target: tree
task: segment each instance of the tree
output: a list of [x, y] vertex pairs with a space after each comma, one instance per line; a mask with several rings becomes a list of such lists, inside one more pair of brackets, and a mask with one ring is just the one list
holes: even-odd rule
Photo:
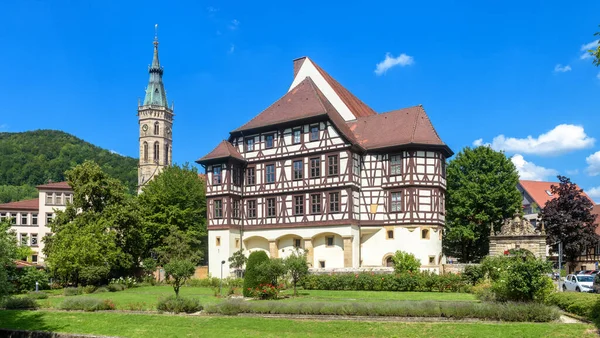
[[397, 273], [412, 272], [416, 272], [420, 270], [421, 264], [420, 260], [416, 258], [413, 254], [398, 250], [392, 257], [394, 264], [394, 271]]
[[242, 277], [242, 274], [241, 274], [243, 266], [245, 265], [248, 259], [247, 258], [244, 254], [242, 249], [241, 249], [237, 251], [230, 257], [228, 259], [230, 266], [234, 268], [236, 272], [236, 276], [238, 277]]
[[278, 285], [278, 280], [286, 274], [287, 270], [283, 260], [280, 258], [272, 258], [259, 264], [257, 268], [259, 285], [262, 284], [270, 284], [275, 286]]
[[482, 146], [472, 149], [466, 146], [449, 164], [447, 170], [446, 225], [444, 235], [444, 251], [446, 255], [457, 257], [463, 263], [478, 261], [489, 253], [489, 235], [491, 230], [498, 231], [504, 219], [512, 217], [514, 213], [521, 210], [522, 197], [517, 188], [519, 177], [514, 164], [501, 152], [497, 152], [487, 146]]
[[179, 296], [179, 292], [181, 285], [183, 285], [187, 279], [194, 275], [195, 270], [195, 266], [190, 260], [182, 259], [172, 259], [166, 264], [164, 266], [165, 273], [172, 278], [173, 288], [177, 297]]
[[289, 273], [292, 280], [293, 288], [293, 295], [297, 297], [297, 285], [300, 280], [308, 275], [309, 269], [307, 259], [307, 251], [302, 253], [297, 249], [284, 259], [285, 268]]
[[165, 245], [164, 239], [169, 236], [171, 229], [179, 229], [193, 250], [197, 251], [196, 256], [204, 257], [207, 250], [206, 203], [204, 182], [199, 177], [196, 169], [186, 164], [181, 167], [176, 165], [166, 168], [144, 187], [143, 191], [139, 196], [139, 206], [143, 222], [145, 241], [146, 245], [144, 257], [150, 257], [152, 252], [163, 250]]
[[165, 238], [165, 245], [158, 251], [159, 260], [163, 265], [167, 277], [172, 278], [173, 288], [177, 298], [179, 295], [179, 289], [185, 282], [189, 278], [194, 275], [196, 264], [200, 258], [197, 251], [193, 250], [190, 244], [190, 239], [180, 230], [173, 226], [171, 229], [171, 234]]
[[248, 261], [246, 267], [246, 271], [244, 279], [243, 294], [245, 297], [249, 297], [252, 295], [250, 290], [256, 288], [261, 284], [259, 266], [264, 262], [268, 261], [270, 259], [264, 251], [256, 251], [249, 254]]
[[0, 298], [1, 298], [9, 294], [13, 291], [13, 286], [11, 282], [12, 276], [14, 275], [15, 261], [18, 257], [17, 239], [16, 234], [11, 228], [10, 221], [4, 220], [0, 222]]
[[598, 240], [595, 234], [596, 225], [595, 224], [596, 215], [590, 213], [593, 203], [583, 194], [583, 190], [580, 189], [565, 176], [558, 176], [560, 183], [557, 185], [552, 185], [551, 190], [557, 197], [547, 202], [541, 213], [541, 219], [545, 226], [547, 237], [547, 242], [553, 252], [557, 251], [557, 242], [561, 242], [566, 259], [570, 264], [572, 269], [574, 269], [575, 262], [582, 253], [587, 249], [596, 246]]
[[[591, 49], [587, 51], [592, 55], [593, 59], [593, 64], [596, 66], [600, 66], [600, 44], [598, 44], [595, 49]], [[600, 32], [597, 32], [593, 35], [596, 36], [600, 36]]]

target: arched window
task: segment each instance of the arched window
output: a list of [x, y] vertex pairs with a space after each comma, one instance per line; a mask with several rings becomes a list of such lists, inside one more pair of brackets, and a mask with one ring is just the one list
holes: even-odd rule
[[164, 165], [168, 165], [169, 163], [169, 145], [167, 144], [165, 144], [164, 162]]
[[160, 150], [159, 143], [158, 141], [154, 143], [154, 160], [157, 164], [159, 160], [159, 152]]
[[154, 127], [154, 135], [159, 135], [159, 122], [155, 122]]
[[386, 260], [386, 267], [394, 267], [394, 263], [392, 257], [393, 256], [389, 256]]
[[149, 143], [145, 142], [143, 144], [143, 158], [144, 162], [147, 162], [148, 160], [148, 144]]

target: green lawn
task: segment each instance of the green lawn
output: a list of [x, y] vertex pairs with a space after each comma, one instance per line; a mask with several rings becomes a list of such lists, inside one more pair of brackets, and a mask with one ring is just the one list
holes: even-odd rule
[[[312, 290], [299, 290], [300, 297], [293, 297], [280, 300], [284, 302], [305, 301], [315, 300], [313, 301], [360, 302], [374, 302], [396, 300], [418, 300], [451, 301], [477, 301], [473, 294], [458, 293], [418, 292], [356, 291], [334, 291]], [[42, 308], [56, 308], [65, 298], [78, 297], [91, 297], [103, 299], [110, 299], [114, 302], [117, 309], [124, 310], [155, 310], [157, 302], [160, 298], [175, 294], [171, 286], [148, 286], [129, 289], [118, 292], [109, 292], [66, 297], [59, 293], [52, 292], [49, 298], [38, 302]], [[214, 292], [211, 288], [195, 287], [182, 287], [180, 292], [182, 296], [198, 298], [203, 306], [223, 300], [214, 296]], [[286, 290], [282, 295], [292, 295], [292, 290]]]
[[235, 317], [212, 317], [103, 313], [98, 313], [31, 311], [0, 311], [0, 327], [6, 328], [87, 334], [109, 335], [127, 337], [272, 337], [450, 337], [574, 337], [583, 338], [596, 336], [594, 327], [586, 324], [530, 323], [404, 323], [390, 322], [320, 321]]

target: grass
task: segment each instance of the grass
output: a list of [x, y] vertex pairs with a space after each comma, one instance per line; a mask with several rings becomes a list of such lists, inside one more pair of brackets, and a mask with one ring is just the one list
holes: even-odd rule
[[159, 336], [164, 337], [202, 336], [209, 337], [217, 336], [222, 337], [381, 337], [490, 337], [576, 337], [580, 338], [597, 337], [593, 326], [585, 324], [533, 323], [421, 323], [330, 321], [318, 321], [239, 317], [206, 317], [108, 313], [77, 313], [34, 311], [18, 311], [0, 311], [0, 327], [25, 330], [40, 330], [58, 332], [135, 337]]
[[[299, 290], [300, 297], [285, 298], [279, 301], [286, 302], [311, 301], [344, 302], [378, 302], [398, 300], [421, 300], [444, 301], [477, 301], [474, 295], [463, 293], [414, 292], [360, 291], [335, 291], [313, 290]], [[145, 286], [118, 292], [108, 292], [65, 297], [61, 292], [51, 292], [48, 299], [39, 300], [38, 304], [43, 308], [58, 308], [61, 302], [68, 298], [88, 297], [112, 300], [117, 310], [155, 310], [159, 299], [175, 294], [171, 286]], [[214, 292], [211, 288], [203, 287], [182, 287], [180, 291], [181, 296], [197, 298], [203, 306], [218, 303], [224, 299], [214, 297]], [[291, 295], [293, 290], [287, 290], [281, 295]], [[223, 288], [223, 295], [227, 290]]]

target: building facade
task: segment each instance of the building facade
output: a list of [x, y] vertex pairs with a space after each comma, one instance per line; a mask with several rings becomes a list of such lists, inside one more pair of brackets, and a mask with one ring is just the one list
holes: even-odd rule
[[154, 41], [154, 51], [152, 63], [148, 69], [150, 77], [143, 103], [138, 104], [139, 142], [139, 150], [140, 148], [138, 171], [138, 191], [142, 190], [145, 184], [166, 167], [172, 165], [172, 135], [173, 119], [174, 115], [173, 110], [173, 104], [169, 107], [162, 78], [163, 74], [163, 68], [160, 64], [158, 50], [158, 39], [156, 35]]
[[294, 61], [294, 81], [286, 94], [243, 126], [235, 130], [211, 152], [197, 161], [206, 168], [207, 217], [209, 236], [209, 273], [219, 277], [222, 261], [224, 276], [229, 275], [228, 257], [241, 248], [247, 253], [261, 249], [271, 257], [284, 258], [296, 248], [307, 251], [309, 265], [316, 269], [378, 267], [391, 265], [391, 256], [398, 250], [410, 251], [421, 260], [422, 268], [438, 271], [442, 263], [442, 231], [444, 224], [445, 167], [446, 159], [453, 154], [438, 136], [422, 106], [417, 106], [379, 114], [362, 102], [311, 60], [305, 57]]
[[67, 182], [57, 182], [37, 186], [39, 197], [35, 199], [0, 204], [0, 220], [10, 219], [12, 223], [11, 229], [16, 232], [18, 240], [21, 245], [30, 246], [33, 253], [31, 257], [25, 258], [32, 263], [43, 263], [44, 257], [42, 251], [44, 247], [44, 243], [42, 239], [51, 232], [49, 224], [55, 216], [57, 210], [65, 210], [67, 203], [72, 203], [73, 197], [73, 193], [72, 189]]

